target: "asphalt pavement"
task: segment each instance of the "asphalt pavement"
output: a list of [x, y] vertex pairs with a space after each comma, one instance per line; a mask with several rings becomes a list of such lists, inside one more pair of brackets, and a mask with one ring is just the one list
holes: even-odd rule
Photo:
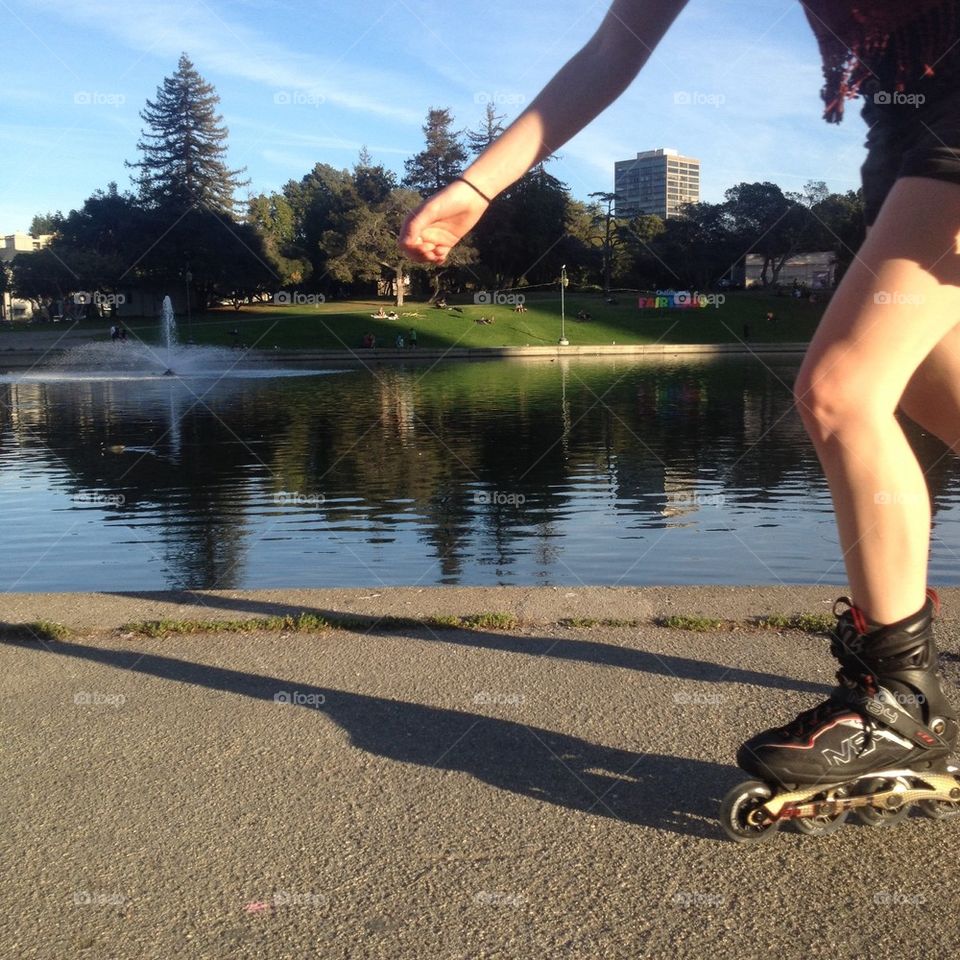
[[[721, 796], [745, 777], [731, 762], [744, 737], [817, 701], [831, 685], [834, 667], [822, 637], [741, 627], [700, 634], [654, 624], [664, 614], [703, 614], [740, 621], [763, 613], [826, 612], [838, 590], [831, 588], [414, 589], [102, 595], [3, 595], [0, 621], [58, 620], [76, 631], [65, 639], [0, 642], [2, 777], [0, 781], [0, 954], [19, 960], [79, 958], [412, 958], [712, 958], [953, 958], [960, 952], [960, 913], [956, 910], [960, 824], [913, 817], [888, 830], [849, 823], [831, 837], [811, 839], [785, 830], [768, 843], [748, 847], [725, 840], [716, 820]], [[270, 631], [148, 637], [117, 629], [127, 621], [160, 617], [237, 618], [301, 610], [372, 617], [349, 628], [313, 633]], [[513, 612], [521, 622], [510, 631], [381, 626], [379, 616]], [[960, 591], [947, 591], [939, 632], [949, 692], [960, 699]], [[568, 617], [641, 619], [640, 626], [569, 626]]]

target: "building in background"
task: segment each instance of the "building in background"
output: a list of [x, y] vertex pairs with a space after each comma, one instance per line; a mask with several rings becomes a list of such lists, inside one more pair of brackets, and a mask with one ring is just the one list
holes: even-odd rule
[[[35, 237], [28, 234], [16, 232], [12, 234], [0, 236], [0, 263], [7, 265], [19, 254], [36, 252], [49, 244], [53, 238], [53, 234], [43, 234]], [[0, 299], [0, 319], [7, 321], [32, 319], [33, 314], [33, 305], [30, 301], [17, 298], [7, 290]]]
[[664, 219], [679, 216], [683, 204], [700, 202], [700, 160], [680, 155], [676, 149], [659, 148], [638, 153], [635, 159], [615, 162], [614, 183], [616, 217], [631, 217], [641, 214], [654, 214]]
[[[814, 290], [830, 289], [835, 285], [837, 266], [837, 258], [835, 253], [831, 251], [798, 254], [788, 259], [784, 264], [778, 276], [778, 285], [788, 287], [798, 285]], [[762, 271], [765, 257], [758, 254], [747, 254], [737, 268], [731, 271], [729, 279], [747, 288], [762, 284]], [[768, 269], [768, 279], [772, 280], [772, 270]]]
[[2, 236], [0, 247], [0, 260], [10, 262], [17, 254], [33, 252], [41, 249], [49, 244], [53, 238], [53, 234], [43, 234], [36, 237], [22, 233], [17, 232]]

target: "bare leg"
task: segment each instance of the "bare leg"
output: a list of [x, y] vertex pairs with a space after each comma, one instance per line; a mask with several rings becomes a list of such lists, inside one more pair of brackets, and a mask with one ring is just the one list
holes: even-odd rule
[[934, 348], [918, 369], [910, 381], [899, 406], [908, 416], [928, 432], [938, 437], [956, 453], [960, 454], [960, 325], [952, 329]]
[[[922, 472], [894, 415], [897, 407], [917, 369], [960, 319], [960, 259], [957, 242], [960, 225], [960, 185], [919, 178], [903, 178], [896, 183], [860, 252], [835, 295], [813, 339], [796, 384], [797, 405], [829, 480], [850, 585], [855, 603], [874, 621], [887, 624], [911, 615], [923, 606], [930, 532], [929, 496]], [[936, 392], [936, 381], [922, 375], [918, 383]]]

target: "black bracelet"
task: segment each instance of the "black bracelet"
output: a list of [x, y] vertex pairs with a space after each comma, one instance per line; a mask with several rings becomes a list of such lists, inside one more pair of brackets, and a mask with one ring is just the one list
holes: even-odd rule
[[492, 203], [491, 199], [484, 194], [481, 190], [463, 176], [458, 176], [453, 179], [466, 183], [469, 186], [489, 204]]

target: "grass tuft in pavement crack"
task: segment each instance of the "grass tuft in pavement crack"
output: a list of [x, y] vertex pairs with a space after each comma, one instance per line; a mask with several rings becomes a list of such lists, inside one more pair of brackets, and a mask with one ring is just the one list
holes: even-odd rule
[[759, 617], [753, 621], [756, 626], [772, 629], [791, 629], [814, 634], [828, 633], [835, 627], [835, 618], [827, 614], [795, 614], [788, 616], [776, 614]]
[[660, 618], [655, 621], [658, 626], [698, 632], [707, 632], [725, 629], [733, 629], [737, 624], [733, 621], [707, 617], [678, 614]]
[[[528, 621], [510, 612], [486, 612], [467, 615], [383, 616], [326, 613], [322, 615], [303, 611], [296, 615], [220, 620], [163, 619], [128, 623], [120, 628], [120, 633], [152, 637], [192, 634], [269, 632], [308, 632], [317, 633], [338, 629], [360, 632], [418, 630], [428, 629], [437, 630], [509, 631], [525, 626], [545, 625], [536, 621]], [[696, 632], [708, 632], [740, 630], [794, 630], [811, 634], [829, 633], [834, 624], [833, 618], [825, 614], [771, 614], [746, 620], [724, 619], [695, 615], [676, 614], [653, 619], [645, 618], [632, 619], [579, 617], [562, 618], [555, 622], [558, 627], [585, 629], [658, 627]], [[26, 639], [61, 639], [70, 632], [58, 624], [41, 623], [0, 626], [0, 636], [10, 639], [10, 629], [21, 631]]]

